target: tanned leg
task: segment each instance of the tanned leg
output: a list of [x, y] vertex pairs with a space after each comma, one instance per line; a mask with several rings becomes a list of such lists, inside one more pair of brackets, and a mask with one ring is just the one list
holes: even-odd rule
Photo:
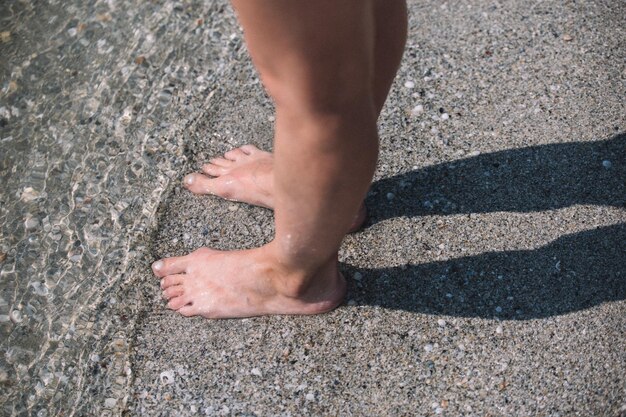
[[374, 99], [374, 52], [375, 32], [374, 2], [362, 0], [299, 2], [291, 0], [238, 0], [233, 2], [243, 26], [249, 50], [266, 88], [276, 104], [276, 120], [273, 192], [276, 228], [275, 240], [259, 249], [225, 252], [203, 248], [183, 257], [168, 258], [155, 262], [152, 269], [161, 280], [168, 307], [186, 315], [200, 315], [211, 318], [242, 317], [270, 314], [314, 314], [330, 310], [342, 302], [346, 287], [345, 280], [338, 271], [337, 254], [341, 241], [350, 227], [367, 190], [374, 172], [378, 150], [376, 123], [377, 111]]
[[[269, 208], [274, 208], [273, 167], [273, 155], [252, 145], [246, 145], [228, 152], [221, 158], [215, 158], [202, 167], [202, 173], [193, 173], [186, 176], [184, 182], [186, 188], [197, 194], [213, 194], [226, 199]], [[377, 116], [380, 114], [401, 60], [407, 33], [407, 13], [405, 0], [375, 0], [374, 5], [374, 71], [373, 84], [374, 100]], [[350, 232], [359, 229], [366, 217], [365, 208], [362, 204], [351, 225]]]

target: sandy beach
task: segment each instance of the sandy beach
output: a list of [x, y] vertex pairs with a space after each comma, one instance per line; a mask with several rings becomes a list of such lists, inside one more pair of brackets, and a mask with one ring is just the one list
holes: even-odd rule
[[7, 3], [0, 6], [0, 181], [0, 414], [10, 416], [205, 416], [625, 416], [626, 412], [626, 52], [626, 6], [623, 2], [481, 1], [471, 2], [409, 1], [409, 38], [402, 65], [380, 120], [381, 151], [375, 179], [366, 200], [369, 218], [364, 229], [347, 237], [340, 253], [341, 269], [350, 284], [345, 304], [327, 314], [309, 317], [287, 316], [215, 321], [184, 318], [166, 309], [149, 264], [160, 257], [182, 255], [198, 248], [237, 249], [260, 246], [274, 237], [272, 211], [189, 193], [180, 180], [212, 157], [248, 142], [271, 151], [274, 110], [251, 63], [232, 9], [227, 2], [125, 2]]

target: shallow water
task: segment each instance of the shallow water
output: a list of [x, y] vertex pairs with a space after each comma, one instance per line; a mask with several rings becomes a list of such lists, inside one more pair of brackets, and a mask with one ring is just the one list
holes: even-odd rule
[[68, 415], [117, 414], [123, 406], [131, 372], [126, 359], [141, 290], [141, 277], [149, 277], [150, 241], [159, 202], [173, 180], [178, 181], [186, 163], [185, 133], [203, 114], [203, 108], [213, 95], [215, 82], [230, 53], [239, 50], [241, 40], [231, 36], [236, 22], [224, 2], [112, 1], [10, 1], [0, 3], [0, 180], [2, 186], [0, 200], [0, 415]]

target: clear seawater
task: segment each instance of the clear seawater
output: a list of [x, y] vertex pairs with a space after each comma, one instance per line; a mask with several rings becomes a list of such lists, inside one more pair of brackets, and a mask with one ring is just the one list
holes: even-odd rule
[[6, 0], [0, 4], [0, 415], [117, 415], [124, 408], [126, 389], [133, 375], [127, 358], [142, 292], [141, 283], [149, 275], [150, 241], [161, 199], [185, 165], [185, 133], [203, 114], [203, 108], [211, 96], [220, 70], [234, 48], [230, 36], [235, 24], [225, 2], [123, 1]]

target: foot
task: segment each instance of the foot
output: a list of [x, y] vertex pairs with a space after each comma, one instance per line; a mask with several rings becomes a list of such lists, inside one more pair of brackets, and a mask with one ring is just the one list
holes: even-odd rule
[[338, 270], [336, 259], [322, 267], [313, 275], [295, 271], [287, 271], [273, 255], [271, 244], [252, 250], [226, 252], [202, 248], [182, 257], [165, 258], [154, 263], [152, 267], [155, 275], [160, 278], [164, 298], [168, 300], [167, 307], [185, 316], [193, 316], [197, 315], [209, 318], [236, 318], [279, 314], [300, 315], [319, 314], [333, 309], [342, 302], [346, 289], [346, 282]]
[[[185, 187], [195, 194], [208, 194], [215, 195], [228, 200], [242, 202], [271, 209], [274, 207], [273, 174], [273, 154], [263, 151], [252, 145], [245, 145], [225, 153], [224, 157], [213, 159], [202, 167], [202, 173], [193, 173], [186, 176], [184, 180]], [[364, 203], [356, 215], [349, 232], [359, 231], [365, 221], [367, 215]]]

